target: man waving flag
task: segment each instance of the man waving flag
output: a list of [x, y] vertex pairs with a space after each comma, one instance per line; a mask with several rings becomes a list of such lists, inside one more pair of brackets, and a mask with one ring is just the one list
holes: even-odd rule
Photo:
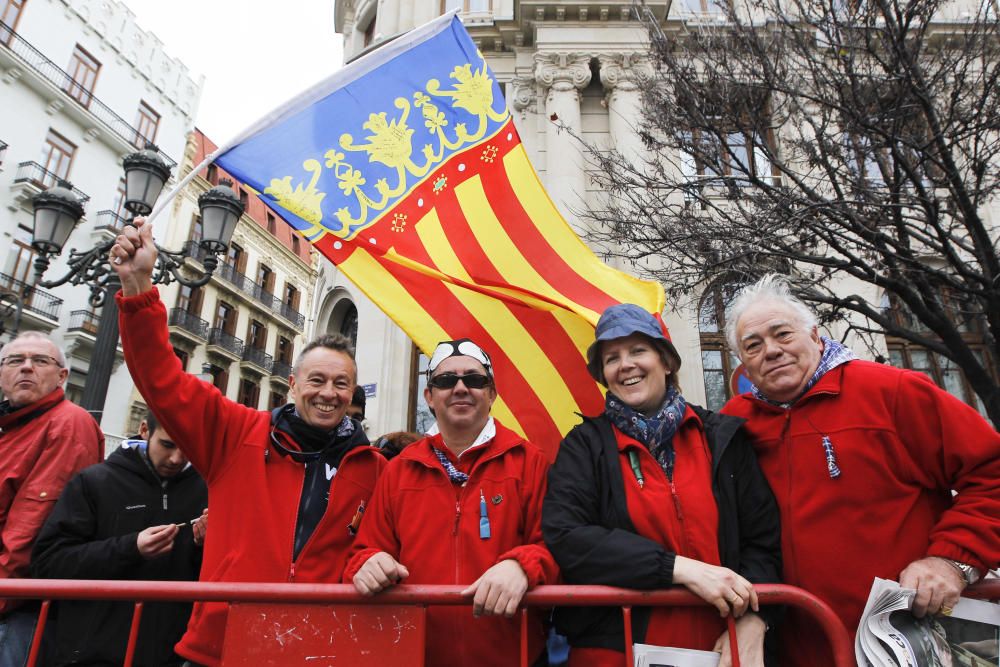
[[576, 421], [575, 412], [598, 412], [603, 404], [602, 392], [586, 371], [584, 354], [599, 315], [608, 305], [630, 301], [658, 314], [665, 305], [662, 288], [605, 266], [574, 233], [547, 196], [530, 164], [498, 85], [458, 18], [449, 14], [378, 48], [298, 97], [220, 151], [214, 162], [257, 191], [268, 203], [286, 210], [288, 220], [428, 353], [439, 341], [470, 337], [480, 342], [495, 362], [498, 395], [493, 414], [553, 455], [561, 437]]

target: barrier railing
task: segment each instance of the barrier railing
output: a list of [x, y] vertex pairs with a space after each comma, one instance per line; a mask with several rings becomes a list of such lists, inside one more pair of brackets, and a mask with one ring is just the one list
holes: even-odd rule
[[[141, 620], [144, 602], [214, 601], [234, 603], [261, 603], [290, 606], [308, 604], [355, 605], [359, 607], [400, 606], [458, 606], [471, 604], [471, 599], [461, 595], [462, 586], [401, 585], [372, 597], [360, 597], [350, 584], [299, 584], [115, 581], [0, 579], [0, 598], [43, 600], [38, 625], [28, 661], [30, 667], [36, 663], [51, 600], [82, 599], [134, 601], [135, 608], [126, 651], [125, 667], [131, 666]], [[631, 608], [639, 606], [702, 606], [704, 602], [684, 589], [640, 591], [599, 586], [540, 586], [524, 597], [521, 612], [521, 665], [528, 666], [527, 608], [561, 606], [620, 606], [623, 610], [625, 625], [625, 665], [632, 665]], [[781, 604], [797, 608], [814, 617], [829, 638], [836, 667], [853, 667], [854, 657], [850, 635], [828, 605], [804, 590], [786, 585], [760, 585], [756, 587], [761, 605]], [[1000, 580], [991, 580], [967, 589], [966, 596], [982, 598], [1000, 599]], [[730, 621], [729, 628], [734, 667], [739, 665], [734, 625]]]

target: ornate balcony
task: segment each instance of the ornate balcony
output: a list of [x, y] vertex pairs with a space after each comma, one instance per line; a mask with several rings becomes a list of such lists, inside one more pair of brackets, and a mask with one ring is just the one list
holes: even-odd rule
[[[32, 287], [25, 298], [23, 309], [25, 313], [31, 313], [46, 319], [53, 325], [58, 322], [60, 310], [63, 303], [62, 299], [56, 297], [40, 288]], [[24, 294], [26, 283], [6, 274], [0, 273], [0, 287], [18, 294]]]
[[244, 342], [240, 339], [218, 327], [209, 330], [207, 351], [218, 355], [230, 361], [239, 361], [242, 359], [244, 350]]
[[170, 310], [168, 323], [172, 333], [176, 333], [189, 340], [196, 343], [203, 342], [208, 339], [209, 333], [209, 323], [193, 314], [181, 308], [174, 308]]
[[77, 331], [96, 336], [100, 318], [97, 314], [87, 310], [76, 310], [71, 312], [67, 330], [71, 332]]
[[263, 375], [272, 373], [273, 358], [262, 349], [245, 347], [242, 357], [241, 368]]
[[[64, 99], [99, 121], [115, 135], [130, 145], [139, 148], [144, 148], [147, 138], [104, 103], [93, 96], [91, 92], [82, 90], [80, 84], [68, 73], [43, 54], [7, 25], [0, 21], [0, 53], [5, 55], [4, 60], [22, 64], [43, 80], [63, 92]], [[177, 164], [170, 157], [160, 151], [161, 156], [171, 168]], [[12, 67], [0, 61], [3, 70], [16, 69], [16, 65]]]
[[272, 383], [279, 384], [286, 388], [289, 386], [288, 379], [291, 374], [291, 365], [287, 362], [278, 360], [274, 360], [271, 369], [271, 377], [270, 379]]
[[[61, 177], [53, 172], [46, 169], [37, 162], [19, 162], [11, 189], [16, 204], [30, 211], [32, 198], [40, 192], [55, 185]], [[87, 194], [73, 186], [72, 191], [80, 198], [81, 204], [86, 205], [90, 198]]]
[[97, 219], [95, 225], [95, 230], [105, 230], [114, 234], [118, 234], [127, 221], [124, 217], [111, 210], [102, 210], [97, 213]]

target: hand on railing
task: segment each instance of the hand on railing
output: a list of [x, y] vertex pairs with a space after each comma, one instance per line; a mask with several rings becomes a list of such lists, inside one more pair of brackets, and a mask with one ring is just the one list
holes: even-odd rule
[[759, 611], [758, 595], [750, 582], [730, 569], [679, 556], [676, 556], [673, 575], [674, 583], [683, 585], [693, 593], [715, 607], [723, 618], [731, 613], [738, 619], [749, 609]]
[[482, 615], [500, 615], [510, 618], [514, 616], [528, 587], [528, 578], [517, 560], [507, 559], [491, 567], [471, 585], [462, 592], [462, 596], [473, 596], [473, 616], [478, 617]]
[[386, 552], [377, 552], [366, 561], [354, 576], [353, 581], [356, 590], [363, 595], [369, 596], [386, 589], [405, 579], [409, 576], [408, 569]]

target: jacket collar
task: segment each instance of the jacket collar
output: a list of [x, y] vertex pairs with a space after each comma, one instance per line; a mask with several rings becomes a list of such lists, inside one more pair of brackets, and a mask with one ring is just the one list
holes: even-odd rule
[[[439, 433], [433, 436], [429, 435], [405, 448], [396, 458], [416, 461], [428, 466], [440, 469], [442, 465], [433, 452], [431, 447], [436, 447], [443, 450], [452, 459], [456, 458], [444, 444]], [[508, 451], [524, 444], [524, 439], [515, 432], [505, 427], [497, 420], [491, 418], [495, 427], [495, 437], [477, 447], [482, 451], [479, 461], [483, 461], [501, 456]]]
[[807, 402], [822, 396], [838, 396], [842, 391], [845, 369], [856, 361], [852, 360], [836, 367], [826, 373], [818, 380], [816, 384], [790, 406], [786, 409], [755, 397], [748, 392], [740, 395], [742, 399], [748, 401], [753, 405], [774, 412], [782, 412], [793, 409]]
[[32, 420], [48, 411], [64, 400], [65, 396], [62, 387], [58, 387], [46, 396], [31, 404], [17, 408], [11, 408], [9, 401], [3, 401], [0, 405], [0, 431], [5, 431]]

